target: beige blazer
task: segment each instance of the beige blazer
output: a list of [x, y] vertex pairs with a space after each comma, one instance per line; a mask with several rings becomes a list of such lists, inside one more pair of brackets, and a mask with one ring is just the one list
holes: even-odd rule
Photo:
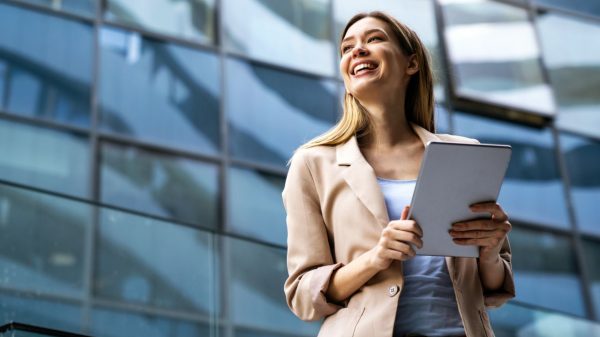
[[[284, 287], [287, 302], [292, 311], [302, 320], [316, 320], [325, 318], [318, 336], [325, 337], [392, 337], [396, 311], [403, 284], [402, 262], [394, 261], [389, 268], [377, 274], [344, 303], [332, 303], [325, 296], [332, 272], [350, 262], [376, 245], [382, 230], [389, 222], [386, 206], [373, 169], [361, 154], [355, 136], [345, 143], [337, 146], [321, 146], [299, 150], [292, 159], [283, 193], [283, 199], [287, 214], [288, 240], [287, 264], [289, 275]], [[453, 284], [459, 311], [468, 337], [494, 337], [485, 306], [498, 307], [515, 295], [511, 264], [511, 251], [507, 240], [501, 252], [506, 274], [502, 288], [492, 293], [484, 292], [479, 278], [477, 260], [473, 258], [446, 258], [449, 274]], [[428, 141], [439, 141], [473, 143], [478, 141], [472, 139], [451, 135], [433, 134], [418, 126], [411, 125], [425, 145]]]

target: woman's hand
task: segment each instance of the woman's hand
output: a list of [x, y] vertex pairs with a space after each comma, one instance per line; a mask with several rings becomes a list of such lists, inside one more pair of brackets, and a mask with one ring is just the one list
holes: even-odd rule
[[476, 212], [488, 212], [492, 215], [491, 219], [484, 219], [464, 221], [458, 222], [452, 225], [452, 229], [449, 232], [456, 244], [465, 245], [475, 245], [479, 246], [479, 258], [481, 262], [496, 262], [499, 258], [499, 254], [505, 239], [508, 233], [511, 229], [511, 225], [508, 220], [508, 216], [503, 210], [500, 205], [494, 202], [477, 203], [470, 206], [471, 211]]
[[420, 248], [423, 246], [422, 237], [422, 230], [414, 220], [406, 220], [408, 216], [409, 206], [406, 206], [403, 210], [400, 220], [390, 221], [387, 226], [382, 232], [379, 241], [376, 246], [369, 251], [370, 257], [370, 264], [375, 268], [379, 270], [383, 270], [388, 268], [393, 260], [407, 260], [417, 255], [412, 245]]

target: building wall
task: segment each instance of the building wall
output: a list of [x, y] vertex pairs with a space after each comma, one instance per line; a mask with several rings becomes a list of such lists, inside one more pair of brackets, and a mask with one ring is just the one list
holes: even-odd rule
[[432, 54], [435, 77], [437, 131], [478, 138], [481, 142], [510, 144], [514, 151], [499, 201], [511, 218], [517, 299], [490, 313], [498, 336], [550, 336], [557, 325], [567, 329], [563, 335], [592, 336], [600, 319], [600, 90], [600, 7], [593, 2], [557, 0], [524, 1], [382, 0], [366, 2], [357, 0], [106, 0], [101, 3], [94, 0], [0, 0], [0, 307], [0, 324], [12, 320], [103, 336], [315, 336], [320, 323], [302, 323], [289, 312], [284, 297], [286, 229], [281, 197], [289, 157], [297, 146], [331, 127], [339, 117], [343, 85], [337, 69], [337, 38], [346, 21], [357, 11], [379, 9], [394, 15], [417, 32]]

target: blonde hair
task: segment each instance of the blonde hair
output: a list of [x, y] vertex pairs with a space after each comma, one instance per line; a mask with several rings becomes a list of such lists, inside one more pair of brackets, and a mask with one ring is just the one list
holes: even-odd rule
[[[355, 14], [347, 23], [341, 35], [340, 42], [344, 37], [347, 31], [352, 25], [363, 18], [372, 17], [386, 22], [392, 31], [401, 49], [405, 55], [415, 55], [419, 68], [418, 72], [412, 76], [406, 89], [405, 112], [407, 120], [420, 126], [431, 132], [435, 132], [434, 111], [433, 80], [430, 57], [423, 43], [414, 31], [391, 16], [379, 11]], [[333, 146], [347, 142], [354, 134], [359, 138], [371, 132], [371, 124], [368, 112], [353, 95], [345, 91], [343, 106], [343, 115], [340, 121], [330, 130], [302, 145], [299, 149], [323, 145]]]

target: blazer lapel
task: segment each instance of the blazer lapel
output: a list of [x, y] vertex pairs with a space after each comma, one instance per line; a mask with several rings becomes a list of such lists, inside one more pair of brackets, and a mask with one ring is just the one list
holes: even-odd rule
[[[359, 199], [375, 217], [383, 227], [387, 226], [389, 219], [383, 195], [377, 181], [375, 173], [360, 151], [356, 137], [354, 136], [345, 143], [341, 144], [336, 147], [336, 159], [338, 165], [347, 167], [342, 174], [344, 179]], [[411, 123], [411, 125], [418, 136], [425, 145], [430, 141], [439, 141], [438, 137], [419, 126]]]

